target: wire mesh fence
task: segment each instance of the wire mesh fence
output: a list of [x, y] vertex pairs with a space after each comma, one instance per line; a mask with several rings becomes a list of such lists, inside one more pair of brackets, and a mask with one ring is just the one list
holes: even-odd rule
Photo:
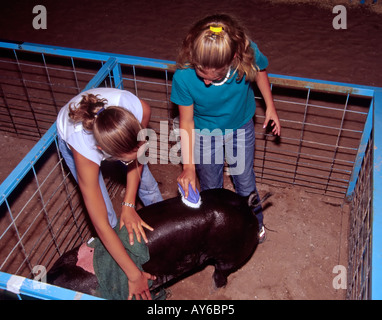
[[371, 255], [372, 237], [371, 237], [372, 223], [372, 148], [373, 142], [371, 137], [368, 143], [364, 159], [362, 165], [351, 205], [351, 209], [349, 237], [349, 262], [348, 271], [349, 277], [347, 295], [348, 299], [371, 299], [371, 279], [370, 275], [371, 269]]

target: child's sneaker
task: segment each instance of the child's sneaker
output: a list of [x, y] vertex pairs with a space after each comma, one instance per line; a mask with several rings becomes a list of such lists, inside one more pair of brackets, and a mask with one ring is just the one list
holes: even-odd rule
[[263, 225], [258, 234], [259, 244], [263, 243], [266, 239], [266, 234], [264, 226]]

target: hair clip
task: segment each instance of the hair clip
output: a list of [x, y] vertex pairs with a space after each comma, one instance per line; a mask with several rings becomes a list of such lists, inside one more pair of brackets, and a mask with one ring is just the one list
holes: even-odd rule
[[210, 26], [210, 30], [215, 33], [218, 34], [224, 29], [221, 27], [216, 27]]
[[97, 112], [95, 116], [95, 118], [97, 118], [99, 114], [105, 110], [105, 107], [101, 107]]

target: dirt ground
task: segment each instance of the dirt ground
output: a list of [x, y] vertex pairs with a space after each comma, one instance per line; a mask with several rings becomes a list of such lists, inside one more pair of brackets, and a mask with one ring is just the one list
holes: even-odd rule
[[[380, 53], [382, 49], [380, 34], [382, 23], [381, 15], [365, 6], [348, 6], [346, 30], [334, 30], [332, 23], [334, 16], [330, 7], [323, 7], [279, 1], [212, 0], [202, 3], [196, 0], [184, 1], [92, 1], [88, 0], [42, 1], [37, 2], [46, 6], [48, 14], [48, 29], [35, 31], [32, 26], [34, 1], [24, 1], [22, 5], [6, 0], [0, 25], [0, 38], [92, 50], [113, 52], [175, 61], [178, 46], [190, 24], [202, 16], [219, 11], [234, 14], [242, 19], [253, 38], [270, 62], [268, 72], [272, 73], [377, 86], [382, 86]], [[245, 300], [262, 299], [345, 299], [345, 290], [334, 289], [332, 283], [335, 276], [332, 269], [337, 265], [347, 266], [348, 205], [338, 200], [309, 193], [297, 187], [283, 188], [258, 183], [258, 188], [261, 195], [269, 191], [273, 193], [264, 212], [267, 231], [267, 240], [261, 244], [247, 264], [229, 277], [227, 287], [217, 290], [213, 288], [212, 278], [213, 268], [209, 267], [171, 286], [171, 299], [224, 299]], [[0, 173], [0, 182], [6, 177], [33, 145], [32, 141], [22, 140], [2, 134], [0, 140], [2, 150]], [[151, 165], [151, 170], [158, 181], [164, 198], [176, 196], [176, 178], [182, 167], [171, 165]], [[232, 189], [231, 181], [226, 176], [225, 187]]]

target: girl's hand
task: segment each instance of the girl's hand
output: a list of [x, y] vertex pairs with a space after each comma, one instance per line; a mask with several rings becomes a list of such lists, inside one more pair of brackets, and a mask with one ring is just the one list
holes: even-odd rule
[[128, 300], [133, 300], [131, 299], [135, 296], [136, 300], [152, 300], [148, 284], [148, 280], [154, 280], [157, 278], [156, 277], [148, 273], [141, 271], [140, 272], [136, 279], [129, 279], [128, 281], [129, 289], [129, 293]]
[[271, 121], [272, 121], [271, 125], [273, 128], [272, 127], [272, 132], [275, 136], [276, 135], [280, 136], [281, 132], [281, 125], [275, 108], [267, 108], [265, 116], [265, 120], [263, 126], [263, 128], [266, 128], [270, 120]]
[[130, 245], [134, 245], [134, 232], [135, 232], [138, 242], [142, 242], [141, 241], [142, 236], [144, 240], [147, 244], [148, 240], [143, 227], [151, 231], [155, 230], [142, 220], [134, 208], [127, 207], [122, 205], [122, 209], [120, 221], [120, 229], [125, 225], [129, 235], [129, 239]]
[[189, 193], [188, 187], [189, 189], [189, 187], [190, 182], [193, 189], [196, 190], [196, 179], [195, 166], [193, 165], [185, 165], [184, 164], [182, 173], [178, 176], [177, 181], [182, 187], [185, 192], [185, 198], [187, 198]]

